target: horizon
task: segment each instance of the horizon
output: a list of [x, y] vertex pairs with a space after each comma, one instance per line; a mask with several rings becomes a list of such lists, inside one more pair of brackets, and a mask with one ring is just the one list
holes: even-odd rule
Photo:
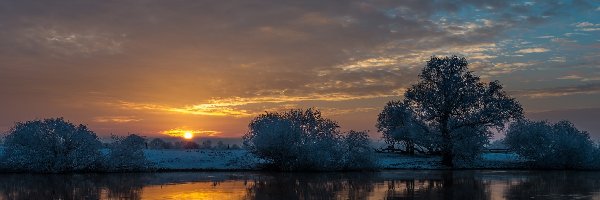
[[63, 117], [70, 122], [86, 125], [101, 137], [134, 133], [150, 137], [179, 137], [189, 131], [195, 138], [240, 138], [247, 130], [251, 119], [264, 112], [285, 111], [294, 108], [317, 108], [327, 117], [339, 122], [342, 130], [370, 130], [369, 135], [376, 141], [382, 137], [375, 127], [377, 115], [389, 100], [401, 100], [405, 90], [417, 81], [419, 73], [431, 56], [464, 56], [469, 62], [469, 68], [486, 81], [499, 80], [507, 92], [521, 103], [527, 117], [537, 120], [569, 120], [582, 130], [588, 131], [595, 140], [600, 139], [600, 49], [600, 3], [593, 1], [457, 1], [456, 4], [430, 1], [351, 1], [340, 3], [313, 1], [284, 1], [277, 3], [262, 1], [248, 1], [164, 3], [160, 2], [83, 2], [66, 0], [58, 2], [0, 1], [0, 89], [0, 133], [4, 133], [17, 122], [52, 117]]

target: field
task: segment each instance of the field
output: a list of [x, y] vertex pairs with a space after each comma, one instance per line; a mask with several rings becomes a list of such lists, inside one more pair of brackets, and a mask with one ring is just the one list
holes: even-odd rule
[[[255, 157], [245, 150], [145, 150], [145, 153], [149, 160], [153, 162], [158, 169], [163, 170], [256, 170], [263, 161]], [[446, 169], [440, 163], [440, 157], [434, 156], [411, 156], [388, 153], [377, 153], [378, 161], [382, 169]], [[515, 155], [510, 153], [484, 153], [481, 159], [468, 168], [487, 169], [501, 169], [522, 168], [524, 165], [524, 161], [520, 159]]]

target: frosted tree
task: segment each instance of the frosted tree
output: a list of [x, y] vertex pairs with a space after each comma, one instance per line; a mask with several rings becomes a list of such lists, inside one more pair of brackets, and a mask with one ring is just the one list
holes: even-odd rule
[[210, 140], [205, 140], [205, 142], [204, 140], [200, 146], [201, 149], [210, 149], [214, 148], [212, 146], [212, 141]]
[[[451, 57], [432, 57], [419, 75], [420, 81], [408, 89], [404, 96], [403, 104], [412, 114], [412, 118], [417, 125], [427, 127], [419, 130], [424, 130], [423, 137], [430, 138], [433, 146], [439, 146], [443, 164], [448, 166], [452, 166], [456, 154], [458, 138], [468, 139], [483, 138], [487, 141], [488, 131], [477, 131], [492, 128], [502, 129], [504, 124], [512, 119], [522, 118], [522, 108], [517, 101], [506, 94], [498, 81], [486, 83], [481, 82], [480, 78], [468, 70], [468, 63], [466, 59], [453, 56]], [[401, 120], [390, 123], [398, 126], [394, 129], [404, 130], [410, 129], [409, 125], [414, 123], [401, 123], [408, 120], [404, 117], [396, 117]]]
[[353, 131], [351, 130], [345, 135], [344, 140], [344, 146], [346, 147], [345, 162], [345, 167], [348, 169], [369, 169], [376, 168], [377, 163], [375, 159], [374, 152], [370, 145], [370, 141], [369, 137], [367, 133], [363, 131]]
[[310, 109], [305, 110], [292, 110], [282, 113], [268, 113], [260, 115], [252, 120], [249, 125], [249, 130], [244, 136], [244, 146], [251, 151], [254, 155], [267, 161], [273, 168], [281, 170], [333, 170], [355, 168], [356, 166], [348, 164], [359, 162], [351, 160], [355, 158], [365, 158], [359, 166], [374, 166], [365, 161], [371, 161], [366, 158], [370, 149], [366, 148], [369, 144], [365, 138], [366, 134], [353, 133], [346, 137], [340, 132], [337, 122], [324, 118], [318, 110]]
[[274, 168], [285, 170], [293, 170], [300, 158], [303, 133], [300, 127], [295, 125], [291, 120], [283, 118], [283, 117], [276, 113], [267, 113], [253, 119], [249, 126], [250, 130], [244, 136], [244, 146], [250, 150], [254, 154], [258, 157], [266, 160], [273, 165]]
[[410, 107], [400, 101], [389, 101], [386, 105], [381, 113], [379, 114], [376, 126], [378, 131], [382, 133], [386, 143], [393, 145], [396, 143], [401, 143], [407, 153], [414, 154], [416, 149], [422, 153], [431, 153], [439, 150], [434, 145], [438, 143], [431, 141], [439, 138], [437, 138], [426, 135], [428, 127], [417, 119]]
[[49, 118], [51, 119], [37, 120], [17, 123], [8, 133], [5, 143], [5, 153], [2, 158], [9, 169], [22, 171], [51, 172], [58, 172], [79, 171], [94, 170], [101, 162], [101, 154], [99, 150], [101, 145], [95, 133], [89, 130], [83, 125], [75, 125], [66, 121], [62, 118]]
[[593, 168], [600, 168], [598, 161], [600, 158], [600, 153], [587, 132], [578, 130], [573, 124], [567, 121], [561, 121], [555, 124], [550, 123], [546, 121], [536, 121], [522, 120], [512, 124], [509, 128], [504, 142], [511, 150], [523, 157], [532, 161], [537, 167], [548, 168], [570, 169]]
[[110, 146], [110, 151], [106, 162], [109, 170], [114, 171], [132, 171], [145, 170], [151, 168], [150, 163], [147, 159], [145, 155], [143, 150], [145, 147], [145, 140], [143, 137], [133, 134], [132, 134], [125, 137], [121, 136], [117, 136], [113, 135], [112, 137], [114, 141]]
[[148, 145], [150, 149], [168, 149], [172, 148], [172, 145], [168, 142], [167, 142], [160, 138], [155, 138], [150, 141]]
[[227, 149], [227, 145], [225, 145], [222, 141], [218, 141], [216, 147], [216, 149], [221, 149], [219, 150]]

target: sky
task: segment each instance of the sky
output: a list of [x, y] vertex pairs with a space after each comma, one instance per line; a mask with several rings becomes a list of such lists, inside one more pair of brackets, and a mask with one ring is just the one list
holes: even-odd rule
[[7, 132], [16, 122], [53, 117], [63, 117], [71, 122], [84, 124], [103, 137], [113, 134], [137, 133], [153, 137], [183, 134], [186, 130], [198, 137], [239, 137], [247, 131], [247, 125], [252, 118], [266, 111], [283, 111], [295, 108], [317, 108], [327, 117], [339, 122], [342, 129], [368, 130], [371, 136], [380, 138], [374, 126], [378, 114], [388, 100], [401, 100], [404, 91], [418, 80], [417, 75], [431, 56], [459, 55], [468, 58], [470, 68], [485, 81], [499, 80], [508, 92], [522, 104], [527, 116], [537, 120], [570, 120], [581, 129], [600, 139], [600, 55], [600, 1], [584, 1], [406, 0], [356, 0], [334, 1], [312, 0], [209, 0], [201, 1], [115, 0], [97, 1], [63, 0], [52, 1], [0, 0], [0, 132]]

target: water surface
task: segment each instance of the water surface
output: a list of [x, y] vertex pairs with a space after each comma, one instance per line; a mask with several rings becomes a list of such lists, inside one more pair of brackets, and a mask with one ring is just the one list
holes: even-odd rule
[[447, 171], [435, 170], [403, 170], [397, 171], [338, 173], [274, 173], [252, 172], [192, 172], [158, 173], [106, 174], [58, 174], [50, 175], [28, 174], [0, 174], [0, 199], [217, 199], [221, 200], [234, 199], [281, 199], [285, 200], [304, 199], [600, 199], [600, 172], [582, 171], [508, 171], [474, 170]]

